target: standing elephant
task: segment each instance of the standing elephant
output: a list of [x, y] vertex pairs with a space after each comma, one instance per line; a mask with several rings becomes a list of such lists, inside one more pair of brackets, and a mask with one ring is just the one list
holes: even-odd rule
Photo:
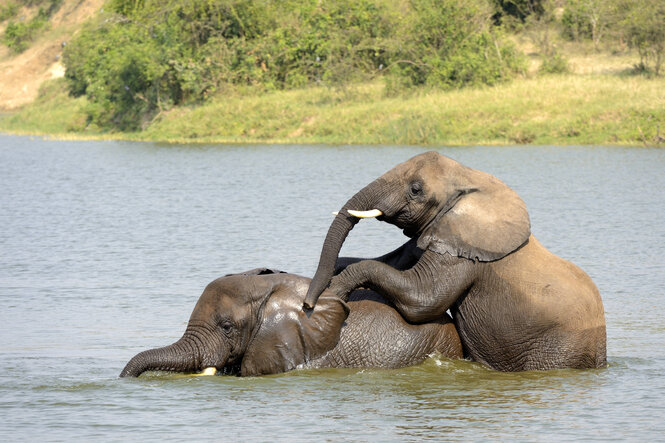
[[311, 279], [261, 268], [244, 273], [222, 277], [208, 284], [194, 309], [182, 338], [173, 344], [165, 347], [141, 352], [131, 359], [121, 373], [120, 377], [137, 376], [146, 371], [157, 370], [183, 372], [198, 371], [211, 368], [229, 373], [251, 376], [284, 372], [297, 368], [360, 367], [396, 368], [419, 363], [429, 355], [436, 353], [453, 358], [462, 358], [462, 347], [451, 318], [444, 316], [428, 324], [410, 325], [378, 295], [368, 291], [356, 291], [347, 303], [330, 293], [323, 292], [316, 309], [308, 315], [302, 309], [304, 298]]
[[[324, 243], [318, 268], [308, 291], [304, 308], [314, 307], [321, 292], [330, 284], [330, 290], [342, 297], [357, 287], [368, 287], [392, 302], [408, 321], [415, 323], [429, 322], [442, 317], [450, 309], [467, 356], [492, 368], [509, 371], [561, 368], [594, 368], [606, 365], [606, 334], [603, 305], [597, 287], [581, 269], [549, 252], [530, 234], [530, 220], [524, 203], [515, 192], [498, 179], [486, 173], [468, 168], [434, 151], [416, 156], [392, 169], [354, 195], [342, 208], [331, 225]], [[374, 217], [400, 227], [411, 240], [395, 251], [373, 260], [338, 258], [339, 251], [347, 235], [360, 218]]]

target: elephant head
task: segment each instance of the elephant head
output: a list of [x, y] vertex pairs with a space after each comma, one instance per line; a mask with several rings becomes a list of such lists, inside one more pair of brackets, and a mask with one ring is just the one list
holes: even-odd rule
[[205, 368], [237, 372], [244, 376], [283, 372], [322, 355], [337, 344], [341, 328], [349, 312], [345, 302], [329, 294], [323, 294], [315, 311], [308, 316], [301, 308], [309, 280], [303, 277], [273, 271], [263, 268], [217, 279], [208, 285], [195, 306], [183, 336], [176, 342], [168, 346], [141, 352], [131, 359], [121, 373], [120, 377], [137, 376], [146, 371], [159, 370], [182, 372], [199, 371]]
[[416, 156], [392, 169], [355, 194], [337, 214], [328, 231], [322, 250], [318, 268], [310, 286], [304, 304], [306, 308], [314, 307], [320, 295], [330, 283], [341, 246], [349, 232], [360, 218], [374, 217], [397, 226], [409, 237], [417, 239], [417, 246], [421, 249], [477, 261], [491, 261], [498, 260], [516, 250], [527, 241], [530, 235], [530, 221], [525, 205], [518, 195], [501, 181], [489, 174], [466, 167], [455, 161], [435, 152], [429, 152]]

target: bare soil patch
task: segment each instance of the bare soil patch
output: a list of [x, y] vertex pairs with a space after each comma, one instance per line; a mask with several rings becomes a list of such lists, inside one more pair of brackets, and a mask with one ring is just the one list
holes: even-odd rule
[[[77, 31], [85, 21], [91, 17], [102, 7], [104, 0], [65, 0], [60, 8], [51, 18], [49, 30], [35, 41], [33, 45], [25, 51], [17, 55], [11, 53], [5, 45], [0, 45], [0, 109], [7, 110], [12, 110], [31, 102], [37, 97], [40, 87], [45, 80], [64, 76], [64, 68], [60, 60], [63, 48], [63, 42], [67, 42]], [[7, 23], [1, 23], [3, 29]]]

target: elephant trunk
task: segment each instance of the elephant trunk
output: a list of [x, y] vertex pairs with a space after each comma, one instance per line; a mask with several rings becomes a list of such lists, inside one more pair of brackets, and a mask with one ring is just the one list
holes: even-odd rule
[[193, 371], [201, 368], [201, 359], [197, 347], [185, 337], [168, 346], [144, 351], [138, 354], [130, 360], [120, 374], [120, 377], [137, 377], [144, 372], [154, 370], [172, 371], [177, 372]]
[[382, 187], [379, 178], [351, 197], [338, 213], [332, 223], [327, 233], [316, 272], [311, 282], [304, 303], [304, 308], [313, 309], [320, 295], [327, 287], [332, 279], [336, 263], [342, 246], [348, 234], [360, 219], [349, 214], [346, 210], [364, 211], [374, 209], [375, 202], [378, 201], [379, 192]]

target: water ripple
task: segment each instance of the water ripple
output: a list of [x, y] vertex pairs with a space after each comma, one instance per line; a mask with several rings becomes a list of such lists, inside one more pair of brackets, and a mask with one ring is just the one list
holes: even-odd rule
[[[425, 149], [417, 147], [297, 146], [171, 146], [123, 142], [69, 142], [0, 136], [0, 304], [0, 416], [0, 438], [4, 441], [109, 441], [144, 440], [307, 441], [482, 441], [486, 440], [553, 441], [659, 440], [665, 433], [665, 329], [664, 325], [665, 269], [659, 254], [665, 249], [665, 211], [660, 190], [665, 189], [665, 150], [610, 147], [466, 147], [437, 149], [468, 165], [497, 175], [525, 198], [535, 234], [550, 250], [582, 266], [593, 278], [603, 295], [608, 327], [608, 368], [585, 371], [568, 370], [509, 374], [491, 371], [476, 363], [433, 357], [417, 367], [395, 370], [303, 370], [261, 378], [207, 377], [156, 374], [131, 380], [117, 378], [124, 364], [140, 350], [172, 343], [181, 335], [191, 311], [206, 283], [222, 275], [264, 265], [312, 276], [331, 215], [358, 189], [398, 163]], [[398, 229], [367, 220], [353, 230], [343, 248], [343, 254], [375, 257], [405, 241]]]

